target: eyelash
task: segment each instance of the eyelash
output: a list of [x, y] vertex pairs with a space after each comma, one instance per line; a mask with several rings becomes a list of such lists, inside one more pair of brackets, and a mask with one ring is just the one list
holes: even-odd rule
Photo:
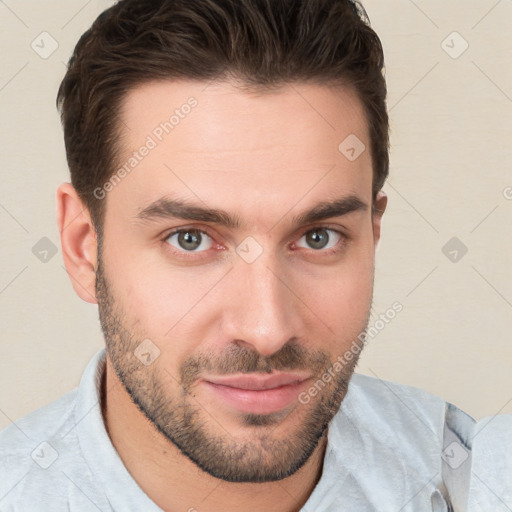
[[[189, 231], [196, 231], [209, 237], [215, 245], [214, 237], [204, 230], [196, 227], [181, 227], [179, 228], [167, 233], [161, 240], [167, 250], [171, 252], [175, 256], [191, 260], [200, 260], [208, 257], [207, 253], [209, 249], [195, 253], [194, 251], [177, 250], [166, 241], [172, 236], [172, 235]], [[313, 228], [309, 228], [300, 235], [299, 240], [307, 234], [316, 230], [325, 230], [336, 233], [340, 238], [339, 242], [333, 247], [325, 250], [319, 249], [320, 250], [310, 249], [313, 253], [316, 253], [326, 257], [337, 253], [344, 249], [349, 241], [349, 237], [339, 230], [326, 226], [314, 226]], [[191, 255], [187, 256], [187, 252]]]

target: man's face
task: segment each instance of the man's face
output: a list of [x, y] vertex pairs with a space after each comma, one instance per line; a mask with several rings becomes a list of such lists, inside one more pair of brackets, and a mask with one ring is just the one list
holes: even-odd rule
[[[285, 86], [282, 90], [258, 96], [246, 94], [226, 83], [154, 82], [136, 88], [127, 96], [123, 110], [123, 153], [119, 167], [131, 170], [109, 190], [96, 286], [100, 317], [110, 360], [133, 401], [162, 434], [209, 475], [229, 481], [259, 482], [282, 479], [296, 472], [310, 457], [345, 395], [357, 358], [333, 373], [331, 366], [352, 345], [367, 325], [372, 298], [375, 242], [371, 209], [372, 168], [369, 149], [354, 160], [337, 148], [348, 136], [355, 135], [369, 148], [370, 142], [362, 106], [351, 91], [312, 85]], [[294, 373], [302, 383], [272, 391], [240, 391], [209, 383], [230, 376], [247, 374], [267, 377], [271, 373]], [[299, 219], [319, 204], [341, 200], [346, 209], [331, 211], [326, 218]], [[163, 199], [194, 206], [194, 219], [167, 215]], [[222, 210], [227, 216], [199, 216], [199, 209]], [[330, 367], [335, 378], [318, 383]], [[172, 128], [160, 126], [174, 114]], [[309, 400], [298, 400], [299, 393], [307, 393]], [[317, 394], [307, 392], [316, 383]], [[228, 214], [236, 225], [225, 223]]]

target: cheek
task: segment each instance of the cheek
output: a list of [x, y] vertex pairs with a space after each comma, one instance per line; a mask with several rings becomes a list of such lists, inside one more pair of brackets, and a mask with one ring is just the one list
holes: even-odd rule
[[367, 243], [361, 243], [356, 247], [352, 248], [345, 259], [341, 260], [339, 264], [326, 271], [316, 273], [302, 283], [302, 293], [305, 297], [309, 297], [315, 310], [327, 325], [331, 326], [333, 331], [345, 337], [352, 333], [359, 334], [359, 330], [365, 327], [371, 303], [373, 290], [374, 262], [373, 247]]
[[131, 259], [123, 268], [118, 279], [117, 289], [127, 318], [123, 320], [127, 325], [132, 326], [137, 335], [150, 338], [161, 348], [163, 354], [168, 353], [170, 357], [179, 359], [180, 354], [194, 349], [194, 344], [201, 339], [201, 331], [204, 327], [207, 310], [212, 306], [207, 292], [213, 289], [226, 270], [218, 267], [204, 268], [177, 268], [163, 261], [141, 262]]
[[322, 289], [318, 289], [315, 284], [316, 291], [312, 294], [316, 298], [317, 303], [320, 307], [320, 311], [324, 311], [327, 316], [333, 325], [337, 323], [346, 325], [353, 324], [359, 324], [362, 320], [366, 319], [367, 311], [370, 306], [372, 291], [372, 276], [371, 271], [369, 273], [357, 272], [346, 272], [342, 271], [335, 277], [326, 282]]
[[138, 323], [159, 338], [164, 337], [169, 330], [173, 328], [192, 306], [201, 296], [196, 283], [193, 287], [187, 278], [174, 272], [159, 272], [154, 269], [134, 273], [134, 278], [123, 280], [123, 293], [127, 313]]

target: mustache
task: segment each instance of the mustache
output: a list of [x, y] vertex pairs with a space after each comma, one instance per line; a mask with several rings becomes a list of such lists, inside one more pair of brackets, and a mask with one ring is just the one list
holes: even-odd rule
[[180, 378], [182, 387], [186, 390], [190, 389], [194, 382], [204, 373], [219, 375], [228, 375], [240, 373], [270, 373], [277, 371], [309, 370], [316, 374], [330, 364], [330, 358], [327, 353], [320, 351], [310, 352], [293, 340], [287, 343], [277, 352], [269, 356], [263, 356], [257, 352], [246, 347], [236, 340], [220, 355], [210, 354], [202, 354], [187, 357], [180, 368]]

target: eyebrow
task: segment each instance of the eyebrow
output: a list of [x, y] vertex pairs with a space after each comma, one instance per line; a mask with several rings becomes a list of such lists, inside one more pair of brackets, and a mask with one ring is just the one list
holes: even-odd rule
[[[240, 216], [231, 214], [222, 209], [208, 208], [187, 202], [183, 200], [164, 197], [153, 202], [143, 209], [136, 215], [136, 219], [150, 222], [170, 218], [212, 223], [224, 226], [233, 229], [239, 229], [243, 226]], [[335, 217], [339, 217], [354, 212], [368, 210], [368, 205], [355, 195], [349, 195], [330, 201], [326, 201], [319, 203], [312, 208], [301, 213], [292, 219], [292, 225], [297, 226], [312, 223]]]

